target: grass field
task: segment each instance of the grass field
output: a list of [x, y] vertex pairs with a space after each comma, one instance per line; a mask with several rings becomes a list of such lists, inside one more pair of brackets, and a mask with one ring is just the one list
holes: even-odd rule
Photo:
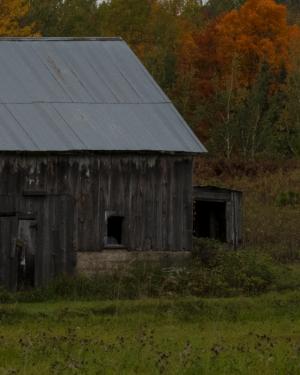
[[0, 307], [0, 374], [179, 374], [254, 374], [291, 375], [300, 373], [300, 291], [283, 294], [269, 294], [258, 297], [240, 297], [224, 299], [197, 299], [199, 298], [103, 302], [98, 301], [82, 302], [62, 302], [4, 305]]
[[245, 243], [239, 252], [229, 252], [219, 244], [205, 242], [195, 247], [197, 257], [189, 264], [151, 271], [140, 268], [111, 277], [67, 279], [58, 280], [49, 288], [21, 293], [14, 295], [0, 289], [0, 375], [95, 374], [137, 374], [254, 375], [300, 375], [300, 169], [299, 163], [266, 163], [239, 165], [225, 165], [212, 161], [210, 166], [205, 161], [199, 166], [199, 179], [194, 182], [234, 187], [244, 191], [244, 225]]

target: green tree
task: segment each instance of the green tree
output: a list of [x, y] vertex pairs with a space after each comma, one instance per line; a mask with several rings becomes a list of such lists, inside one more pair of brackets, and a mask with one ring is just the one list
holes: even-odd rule
[[[278, 135], [276, 125], [281, 115], [285, 96], [284, 92], [279, 89], [273, 91], [274, 85], [278, 86], [278, 78], [275, 82], [272, 74], [267, 64], [263, 64], [260, 69], [259, 75], [253, 85], [248, 87], [241, 86], [236, 87], [235, 77], [238, 66], [238, 61], [232, 71], [232, 76], [229, 78], [225, 89], [218, 90], [214, 101], [210, 101], [206, 112], [210, 113], [210, 123], [214, 122], [214, 126], [211, 126], [211, 137], [210, 142], [214, 152], [221, 154], [227, 158], [234, 156], [239, 156], [245, 159], [254, 159], [260, 155], [269, 155], [274, 153], [278, 139]], [[285, 74], [283, 71], [282, 76], [282, 85], [285, 81]]]
[[278, 151], [282, 154], [293, 157], [300, 156], [300, 114], [299, 110], [300, 96], [300, 70], [295, 68], [289, 75], [287, 79], [287, 83], [285, 87], [285, 98], [282, 112], [279, 120], [277, 124], [277, 128], [278, 134], [277, 143]]
[[96, 0], [47, 0], [43, 1], [37, 0], [30, 0], [30, 19], [36, 23], [37, 27], [43, 36], [65, 36], [69, 37], [76, 36], [92, 36], [96, 35], [98, 24], [97, 14], [98, 8]]
[[122, 0], [111, 0], [110, 2], [104, 3], [99, 7], [99, 19], [101, 19], [99, 32], [101, 35], [116, 36], [120, 36], [130, 45], [162, 87], [169, 93], [175, 80], [176, 60], [176, 53], [180, 30], [179, 16], [174, 10], [178, 4], [168, 1], [168, 2], [141, 0], [129, 0], [125, 2]]
[[111, 0], [111, 1], [100, 4], [98, 11], [98, 17], [101, 21], [99, 31], [101, 34], [111, 36], [120, 36], [130, 44], [133, 48], [138, 49], [141, 43], [144, 43], [146, 37], [145, 33], [151, 12], [151, 3], [147, 0]]
[[246, 1], [244, 0], [209, 0], [205, 6], [206, 9], [210, 18], [215, 18], [221, 14], [230, 11], [239, 7]]

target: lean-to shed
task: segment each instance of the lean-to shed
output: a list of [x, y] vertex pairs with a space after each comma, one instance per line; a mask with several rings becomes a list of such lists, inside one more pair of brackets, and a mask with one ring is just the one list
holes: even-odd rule
[[209, 238], [218, 240], [224, 242], [226, 242], [236, 248], [242, 243], [242, 201], [243, 195], [241, 191], [213, 186], [194, 186], [193, 190], [194, 210], [194, 218], [193, 233], [195, 237], [202, 238]]
[[112, 252], [122, 248], [128, 251], [179, 251], [190, 250], [192, 245], [192, 167], [193, 155], [206, 151], [170, 101], [126, 44], [119, 38], [91, 38], [87, 39], [49, 38], [26, 39], [5, 38], [0, 41], [0, 282], [14, 289], [26, 284], [43, 285], [62, 272], [73, 273], [81, 259], [94, 261], [93, 256], [108, 248]]

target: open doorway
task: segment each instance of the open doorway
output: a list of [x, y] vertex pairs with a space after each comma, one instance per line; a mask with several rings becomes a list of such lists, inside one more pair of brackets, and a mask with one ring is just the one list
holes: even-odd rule
[[36, 234], [37, 224], [35, 220], [29, 220], [25, 219], [23, 220], [19, 220], [18, 229], [18, 238], [16, 244], [16, 250], [17, 272], [17, 289], [23, 289], [30, 288], [35, 286], [35, 264], [36, 242]]
[[123, 222], [124, 218], [125, 217], [121, 216], [112, 215], [107, 218], [107, 230], [106, 245], [111, 246], [121, 246], [123, 243]]
[[194, 203], [194, 216], [193, 235], [196, 237], [210, 238], [218, 240], [226, 243], [227, 238], [226, 233], [226, 202], [196, 200]]

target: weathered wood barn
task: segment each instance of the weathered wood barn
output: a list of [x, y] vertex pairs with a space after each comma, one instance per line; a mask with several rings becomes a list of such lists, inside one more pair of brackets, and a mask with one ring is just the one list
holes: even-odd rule
[[80, 254], [94, 254], [109, 248], [112, 253], [123, 247], [127, 251], [182, 251], [191, 249], [193, 225], [192, 212], [192, 169], [193, 155], [206, 151], [169, 100], [126, 44], [121, 39], [103, 38], [75, 39], [59, 38], [22, 39], [17, 38], [2, 38], [0, 44], [0, 282], [13, 289], [28, 285], [45, 285], [50, 279], [63, 272], [72, 273], [76, 268]]

